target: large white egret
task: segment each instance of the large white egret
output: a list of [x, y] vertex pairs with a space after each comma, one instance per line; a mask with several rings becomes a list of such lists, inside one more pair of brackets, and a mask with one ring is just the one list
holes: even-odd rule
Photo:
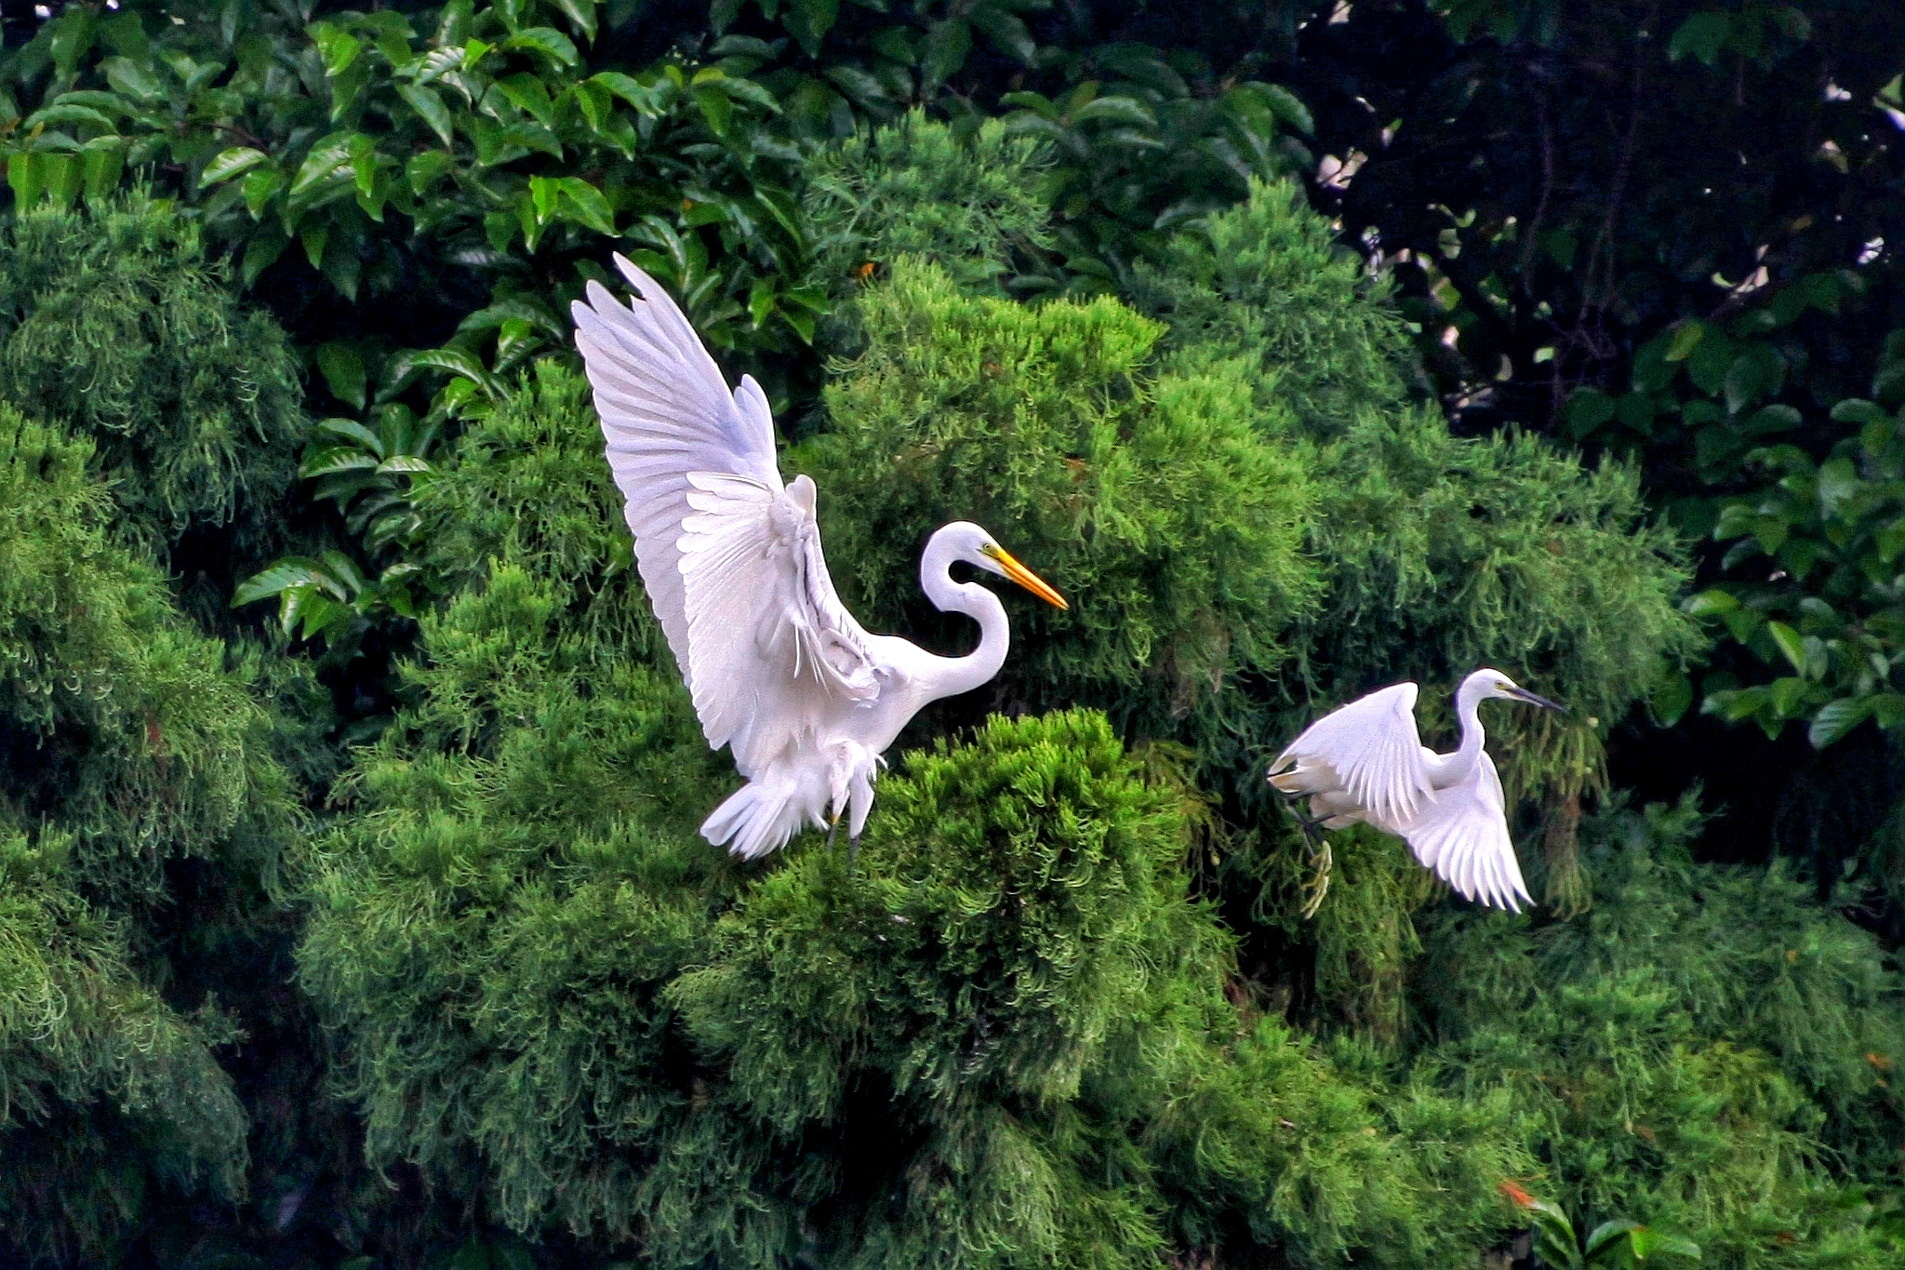
[[979, 646], [966, 657], [940, 658], [901, 638], [869, 634], [840, 603], [823, 558], [816, 516], [816, 485], [805, 474], [784, 485], [778, 468], [772, 418], [765, 395], [750, 375], [732, 392], [684, 314], [655, 280], [617, 254], [615, 264], [641, 297], [625, 306], [596, 282], [573, 308], [577, 334], [644, 583], [712, 749], [728, 745], [747, 784], [721, 804], [700, 827], [707, 840], [749, 860], [778, 849], [803, 826], [832, 828], [845, 811], [855, 848], [873, 800], [872, 784], [883, 752], [925, 704], [980, 687], [999, 673], [1009, 646], [1008, 618], [999, 597], [984, 586], [951, 578], [957, 560], [1007, 578], [1062, 609], [1067, 602], [974, 523], [953, 522], [933, 533], [923, 553], [920, 575], [924, 593], [940, 610], [970, 615], [980, 626]]
[[1417, 859], [1469, 899], [1519, 912], [1519, 901], [1531, 902], [1507, 826], [1504, 794], [1496, 767], [1487, 752], [1478, 707], [1486, 699], [1516, 700], [1557, 711], [1562, 706], [1518, 686], [1501, 671], [1483, 668], [1465, 678], [1455, 696], [1462, 741], [1455, 752], [1443, 756], [1421, 745], [1413, 712], [1419, 692], [1416, 684], [1408, 681], [1369, 694], [1324, 717], [1302, 732], [1271, 764], [1269, 782], [1293, 801], [1309, 797], [1310, 816], [1304, 826], [1337, 829], [1361, 822], [1406, 840]]

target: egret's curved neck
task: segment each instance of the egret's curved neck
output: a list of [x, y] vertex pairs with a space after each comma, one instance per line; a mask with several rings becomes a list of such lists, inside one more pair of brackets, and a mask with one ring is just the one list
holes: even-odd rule
[[973, 690], [996, 677], [1005, 662], [1010, 642], [1008, 619], [1002, 602], [989, 588], [975, 583], [954, 582], [949, 571], [957, 555], [957, 547], [940, 532], [933, 535], [922, 556], [920, 570], [921, 589], [939, 610], [970, 615], [980, 626], [981, 638], [976, 650], [961, 658], [938, 658], [933, 680], [925, 685], [932, 700]]
[[1441, 771], [1437, 775], [1437, 784], [1445, 786], [1467, 780], [1473, 775], [1482, 754], [1486, 736], [1478, 711], [1479, 702], [1484, 698], [1485, 682], [1472, 676], [1463, 682], [1457, 692], [1456, 709], [1461, 732], [1460, 744], [1453, 754], [1443, 756]]

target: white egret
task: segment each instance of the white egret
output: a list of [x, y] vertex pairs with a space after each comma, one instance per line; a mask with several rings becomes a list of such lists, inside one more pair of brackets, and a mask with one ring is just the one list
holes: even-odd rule
[[712, 749], [728, 745], [747, 784], [721, 804], [700, 827], [707, 840], [749, 860], [778, 849], [803, 826], [832, 829], [846, 812], [855, 849], [873, 800], [872, 784], [883, 752], [927, 703], [977, 688], [997, 675], [1008, 653], [1009, 623], [1000, 599], [984, 586], [951, 578], [956, 560], [1007, 578], [1062, 609], [1066, 601], [974, 523], [950, 522], [931, 535], [919, 574], [924, 593], [940, 610], [970, 615], [980, 626], [979, 646], [966, 657], [938, 657], [903, 639], [867, 633], [839, 601], [824, 561], [816, 518], [816, 485], [805, 474], [784, 485], [778, 468], [770, 406], [754, 378], [745, 375], [733, 393], [684, 314], [656, 281], [618, 254], [614, 261], [641, 298], [625, 306], [596, 282], [573, 308], [577, 334], [646, 588]]
[[1469, 899], [1519, 912], [1518, 900], [1530, 902], [1508, 827], [1502, 784], [1488, 752], [1478, 709], [1483, 699], [1517, 700], [1555, 711], [1564, 707], [1520, 687], [1500, 671], [1484, 667], [1465, 678], [1455, 697], [1462, 738], [1456, 752], [1442, 756], [1420, 744], [1414, 714], [1418, 685], [1408, 681], [1369, 694], [1322, 718], [1299, 735], [1270, 766], [1270, 783], [1294, 802], [1308, 796], [1311, 816], [1303, 821], [1307, 833], [1317, 824], [1333, 830], [1361, 822], [1406, 840], [1417, 859]]

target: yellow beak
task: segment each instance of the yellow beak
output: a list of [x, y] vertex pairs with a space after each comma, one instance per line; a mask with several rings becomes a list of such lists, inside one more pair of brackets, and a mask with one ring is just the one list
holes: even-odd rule
[[1062, 610], [1070, 608], [1068, 602], [1052, 587], [1015, 558], [1001, 548], [989, 545], [982, 550], [998, 563], [1004, 576], [1043, 600]]

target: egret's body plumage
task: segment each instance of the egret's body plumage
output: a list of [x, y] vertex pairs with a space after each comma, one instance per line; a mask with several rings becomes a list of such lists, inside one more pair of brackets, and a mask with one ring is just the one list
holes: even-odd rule
[[949, 566], [958, 559], [1011, 579], [1061, 607], [1064, 601], [974, 524], [954, 521], [932, 535], [922, 559], [921, 586], [939, 609], [971, 615], [981, 627], [980, 645], [965, 657], [938, 657], [900, 638], [869, 634], [842, 605], [827, 572], [816, 521], [816, 485], [804, 475], [782, 483], [766, 395], [749, 375], [732, 392], [683, 313], [653, 279], [618, 255], [616, 263], [641, 298], [625, 306], [597, 283], [573, 308], [577, 333], [636, 550], [636, 563], [711, 747], [729, 746], [746, 785], [718, 807], [701, 828], [709, 840], [749, 859], [774, 851], [803, 826], [823, 827], [844, 812], [856, 841], [870, 809], [880, 756], [914, 715], [929, 702], [976, 688], [997, 675], [1008, 652], [1009, 626], [1002, 602], [986, 587], [952, 581]]
[[1478, 708], [1481, 701], [1501, 697], [1559, 710], [1556, 704], [1520, 688], [1499, 671], [1484, 669], [1467, 676], [1455, 695], [1462, 742], [1446, 756], [1421, 745], [1413, 712], [1419, 691], [1415, 683], [1396, 684], [1356, 700], [1311, 725], [1271, 763], [1270, 782], [1291, 798], [1308, 798], [1312, 819], [1333, 830], [1362, 822], [1406, 840], [1417, 859], [1469, 899], [1519, 911], [1519, 901], [1530, 902], [1506, 820], [1506, 804], [1498, 773], [1487, 751]]

